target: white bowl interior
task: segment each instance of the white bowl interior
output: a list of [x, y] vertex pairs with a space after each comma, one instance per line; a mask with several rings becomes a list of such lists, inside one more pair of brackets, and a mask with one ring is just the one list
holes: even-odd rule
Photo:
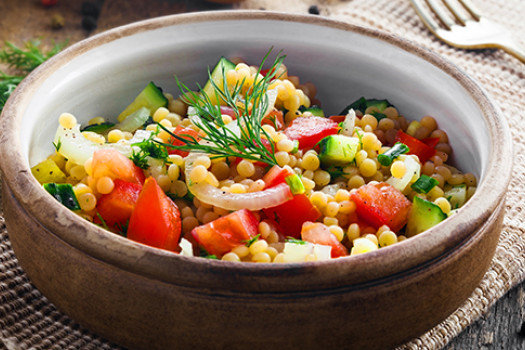
[[[362, 96], [369, 98], [387, 98], [408, 119], [419, 119], [427, 114], [436, 117], [441, 128], [447, 131], [454, 151], [454, 161], [463, 170], [482, 176], [487, 166], [490, 149], [489, 135], [482, 109], [463, 85], [436, 65], [386, 40], [338, 28], [334, 25], [316, 25], [259, 18], [238, 20], [234, 19], [197, 22], [180, 21], [167, 26], [134, 33], [94, 47], [77, 56], [51, 74], [35, 92], [23, 116], [21, 136], [22, 153], [28, 155], [28, 161], [31, 166], [45, 158], [53, 149], [52, 140], [58, 124], [58, 116], [63, 112], [73, 113], [82, 124], [96, 116], [114, 118], [149, 81], [154, 81], [166, 91], [177, 95], [174, 73], [191, 87], [196, 82], [203, 84], [206, 80], [206, 69], [214, 65], [221, 55], [242, 57], [249, 63], [258, 64], [266, 52], [273, 46], [273, 58], [280, 49], [287, 55], [285, 62], [291, 74], [300, 76], [301, 81], [312, 81], [318, 88], [318, 95], [326, 112], [336, 114], [349, 103]], [[247, 25], [246, 21], [254, 21], [257, 25]]]

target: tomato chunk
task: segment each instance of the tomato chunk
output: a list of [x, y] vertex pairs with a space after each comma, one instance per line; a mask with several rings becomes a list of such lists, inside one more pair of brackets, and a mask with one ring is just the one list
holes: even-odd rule
[[348, 254], [348, 250], [342, 243], [338, 241], [334, 234], [332, 234], [327, 226], [322, 223], [305, 222], [302, 227], [301, 236], [302, 240], [310, 242], [315, 244], [326, 245], [331, 247], [331, 257], [335, 258], [349, 255]]
[[351, 199], [356, 203], [356, 211], [359, 218], [372, 226], [376, 229], [383, 225], [387, 225], [392, 231], [397, 232], [406, 224], [412, 204], [401, 192], [389, 184], [382, 183], [376, 184], [367, 184], [360, 187], [355, 191], [351, 191]]
[[267, 217], [278, 225], [282, 234], [286, 236], [290, 236], [296, 238], [300, 237], [303, 224], [308, 221], [316, 221], [321, 215], [320, 211], [312, 204], [306, 195], [302, 194], [299, 194], [294, 196], [291, 200], [284, 203], [279, 206], [263, 209], [263, 211]]
[[283, 116], [283, 112], [277, 109], [275, 109], [262, 119], [261, 124], [263, 125], [267, 124], [275, 128], [275, 130], [279, 130], [283, 129], [284, 125], [285, 125]]
[[[180, 125], [179, 125], [171, 132], [174, 134], [184, 139], [191, 140], [194, 138], [198, 141], [200, 140], [200, 135], [199, 137], [198, 132], [190, 128], [186, 128]], [[190, 152], [172, 148], [168, 148], [168, 154], [174, 154], [179, 155], [183, 157], [187, 156]], [[185, 145], [185, 142], [174, 137], [170, 137], [169, 143], [175, 146], [180, 146]]]
[[[419, 159], [422, 165], [430, 158], [435, 155], [436, 151], [434, 148], [410, 135], [405, 133], [401, 130], [399, 130], [396, 135], [395, 141], [400, 142], [408, 146], [409, 150], [408, 154], [412, 154], [418, 156]], [[431, 145], [432, 143], [437, 141], [435, 140], [431, 139], [428, 141]]]
[[242, 209], [203, 225], [194, 228], [191, 233], [200, 246], [204, 248], [208, 254], [214, 255], [220, 258], [234, 247], [244, 244], [258, 234], [258, 221], [253, 213], [246, 209]]
[[284, 131], [290, 140], [297, 140], [299, 143], [299, 148], [301, 149], [314, 147], [320, 140], [329, 135], [337, 134], [339, 129], [338, 123], [328, 118], [313, 116], [308, 117], [299, 117], [293, 120], [293, 122]]
[[281, 183], [285, 182], [286, 177], [294, 174], [290, 168], [286, 167], [282, 167], [275, 165], [264, 175], [262, 179], [265, 183], [265, 189], [268, 188], [273, 187]]
[[177, 206], [162, 190], [153, 177], [148, 177], [145, 182], [142, 190], [139, 195], [133, 211], [131, 215], [128, 227], [127, 237], [138, 242], [159, 248], [174, 251], [178, 251], [178, 245], [181, 232], [181, 220], [179, 210]]
[[97, 179], [102, 177], [107, 176], [113, 179], [120, 179], [129, 182], [141, 184], [144, 182], [145, 177], [143, 171], [138, 167], [128, 158], [123, 155], [118, 151], [114, 149], [107, 148], [105, 149], [96, 150], [93, 155], [92, 162], [92, 169], [93, 177]]
[[142, 188], [142, 185], [125, 181], [117, 178], [114, 182], [114, 189], [108, 194], [104, 194], [98, 199], [96, 208], [98, 213], [109, 228], [117, 231], [123, 229], [130, 218]]

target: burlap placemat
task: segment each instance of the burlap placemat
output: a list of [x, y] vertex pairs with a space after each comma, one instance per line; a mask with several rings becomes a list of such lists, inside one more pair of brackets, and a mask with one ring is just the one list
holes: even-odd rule
[[[492, 264], [481, 284], [463, 306], [442, 323], [424, 335], [399, 349], [440, 349], [481, 315], [507, 291], [525, 278], [525, 213], [520, 206], [525, 179], [525, 65], [501, 51], [494, 50], [474, 51], [457, 50], [441, 43], [430, 34], [422, 24], [407, 0], [288, 0], [284, 1], [266, 0], [246, 0], [237, 8], [248, 9], [263, 9], [302, 13], [307, 13], [310, 7], [315, 5], [322, 15], [360, 25], [372, 27], [406, 38], [437, 52], [457, 65], [477, 80], [487, 91], [502, 110], [510, 124], [514, 141], [515, 163], [507, 200], [507, 209], [502, 235]], [[56, 309], [30, 282], [18, 263], [10, 244], [0, 206], [0, 349], [119, 349], [81, 327]], [[474, 2], [487, 16], [511, 28], [518, 38], [525, 38], [525, 23], [521, 18], [525, 10], [525, 2], [518, 0], [486, 0]]]

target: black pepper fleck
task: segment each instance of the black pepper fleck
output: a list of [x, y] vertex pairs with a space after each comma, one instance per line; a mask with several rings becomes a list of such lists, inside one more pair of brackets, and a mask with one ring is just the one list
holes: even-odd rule
[[318, 15], [320, 14], [319, 7], [318, 9], [317, 5], [311, 5], [308, 10], [309, 13], [314, 15]]

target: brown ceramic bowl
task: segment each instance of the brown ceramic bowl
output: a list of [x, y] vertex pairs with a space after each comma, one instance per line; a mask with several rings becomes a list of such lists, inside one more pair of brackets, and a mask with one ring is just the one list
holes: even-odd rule
[[[386, 349], [416, 337], [443, 320], [467, 299], [487, 271], [498, 241], [512, 162], [510, 133], [501, 113], [473, 80], [439, 56], [402, 39], [373, 30], [316, 17], [260, 12], [209, 12], [159, 18], [115, 29], [76, 44], [40, 67], [23, 82], [6, 105], [1, 120], [0, 146], [4, 209], [10, 240], [20, 263], [37, 288], [59, 308], [82, 325], [116, 343], [132, 348], [155, 349]], [[242, 57], [256, 64], [271, 46], [287, 54], [286, 65], [297, 75], [316, 84], [325, 109], [334, 113], [348, 102], [362, 96], [387, 98], [407, 116], [418, 119], [429, 113], [437, 118], [441, 128], [448, 131], [457, 165], [479, 177], [478, 191], [457, 214], [414, 238], [368, 254], [329, 261], [295, 264], [241, 264], [182, 256], [145, 246], [107, 232], [73, 214], [48, 195], [31, 175], [30, 167], [53, 151], [52, 141], [59, 113], [69, 110], [84, 124], [92, 115], [116, 115], [146, 82], [152, 80], [169, 91], [175, 91], [174, 73], [186, 82], [205, 81], [205, 67], [214, 65], [220, 55]]]

